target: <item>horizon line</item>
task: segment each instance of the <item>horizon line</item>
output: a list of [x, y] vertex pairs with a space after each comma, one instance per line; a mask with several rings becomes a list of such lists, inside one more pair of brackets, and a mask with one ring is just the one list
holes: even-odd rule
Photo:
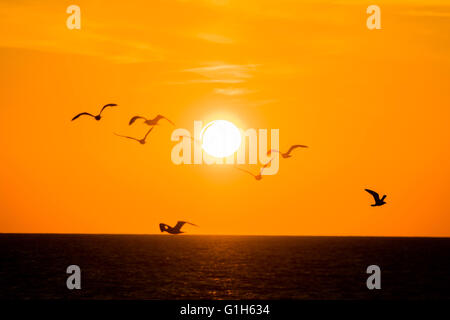
[[0, 232], [0, 235], [106, 235], [129, 236], [166, 236], [170, 237], [179, 236], [233, 236], [240, 237], [238, 236], [248, 237], [336, 237], [359, 238], [419, 238], [442, 239], [450, 239], [450, 236], [385, 236], [363, 235], [296, 235], [274, 234], [190, 234], [184, 233], [177, 235], [171, 235], [160, 233], [67, 233], [47, 232], [49, 233], [41, 232], [24, 232], [20, 233], [14, 232]]

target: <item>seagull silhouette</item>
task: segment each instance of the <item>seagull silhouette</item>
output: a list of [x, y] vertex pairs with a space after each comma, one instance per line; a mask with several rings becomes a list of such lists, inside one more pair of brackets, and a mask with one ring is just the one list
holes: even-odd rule
[[270, 164], [272, 160], [271, 160], [263, 166], [261, 168], [259, 173], [255, 175], [255, 174], [250, 171], [240, 168], [239, 168], [235, 166], [234, 168], [235, 168], [242, 171], [247, 173], [253, 176], [258, 181], [262, 179], [262, 173], [265, 168]]
[[99, 121], [102, 118], [101, 115], [105, 108], [112, 107], [114, 107], [118, 105], [116, 104], [107, 104], [103, 106], [99, 114], [97, 115], [93, 115], [89, 113], [85, 112], [79, 114], [74, 117], [71, 121], [73, 121], [80, 117], [81, 116], [86, 115], [95, 118], [95, 120]]
[[125, 138], [131, 139], [136, 141], [143, 145], [146, 143], [146, 139], [148, 135], [153, 129], [155, 127], [151, 127], [142, 139], [138, 139], [133, 137], [128, 136], [120, 135], [116, 133], [114, 133], [115, 135]]
[[369, 189], [365, 189], [368, 193], [372, 195], [375, 201], [375, 204], [370, 205], [374, 207], [377, 206], [381, 206], [385, 204], [387, 203], [383, 200], [386, 198], [386, 195], [382, 195], [384, 196], [380, 199], [379, 194], [376, 192]]
[[157, 125], [159, 121], [159, 120], [164, 119], [166, 120], [173, 125], [175, 125], [174, 123], [165, 117], [161, 115], [157, 115], [154, 119], [148, 119], [144, 117], [140, 116], [135, 116], [129, 120], [129, 125], [132, 125], [135, 121], [139, 119], [143, 119], [145, 124], [149, 125], [150, 126]]
[[177, 234], [184, 233], [184, 232], [180, 230], [184, 225], [184, 224], [188, 224], [199, 227], [198, 226], [192, 223], [184, 221], [178, 221], [176, 225], [173, 227], [163, 223], [160, 223], [159, 225], [161, 232], [167, 232], [170, 234]]
[[308, 146], [304, 145], [292, 145], [286, 153], [283, 153], [278, 150], [274, 149], [269, 150], [267, 153], [267, 155], [269, 155], [273, 152], [277, 152], [280, 153], [283, 158], [289, 158], [293, 156], [290, 154], [294, 149], [299, 148], [308, 148]]

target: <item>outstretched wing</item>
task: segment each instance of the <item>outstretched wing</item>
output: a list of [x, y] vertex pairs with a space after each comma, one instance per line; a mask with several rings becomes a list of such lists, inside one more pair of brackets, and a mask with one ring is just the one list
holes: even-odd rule
[[376, 192], [369, 189], [365, 189], [365, 191], [372, 195], [374, 198], [376, 202], [380, 201], [379, 194]]
[[197, 227], [199, 226], [195, 224], [190, 222], [184, 221], [182, 221], [186, 224], [189, 224]]
[[154, 127], [151, 127], [146, 134], [145, 133], [144, 140], [145, 140], [150, 132], [152, 131]]
[[82, 113], [81, 113], [75, 116], [71, 121], [73, 121], [80, 117], [80, 116], [87, 115], [92, 117], [96, 117], [95, 116], [89, 113], [85, 112], [84, 112]]
[[114, 132], [115, 135], [121, 137], [130, 139], [134, 140], [139, 141], [139, 139], [133, 137], [122, 135], [115, 133]]
[[238, 167], [234, 167], [234, 168], [247, 173], [253, 176], [254, 177], [255, 177], [255, 173], [254, 175], [253, 173], [249, 171]]
[[165, 119], [166, 120], [173, 125], [175, 125], [172, 121], [162, 115], [158, 114], [155, 118], [154, 120], [157, 122], [161, 119]]
[[139, 116], [134, 116], [136, 117], [132, 117], [129, 122], [129, 125], [132, 125], [136, 120], [140, 119], [147, 120], [145, 117]]
[[287, 154], [288, 154], [292, 153], [290, 152], [297, 148], [308, 148], [308, 146], [302, 145], [292, 145], [287, 152]]
[[268, 163], [266, 163], [262, 168], [261, 166], [260, 173], [261, 175], [263, 171], [266, 167], [268, 167], [272, 161], [271, 159]]
[[179, 230], [183, 227], [182, 226], [187, 222], [182, 221], [178, 221], [176, 225], [175, 224], [174, 229]]
[[110, 107], [114, 107], [118, 105], [116, 104], [107, 104], [103, 106], [100, 112], [100, 116], [101, 115], [104, 109]]
[[198, 228], [198, 226], [192, 223], [184, 221], [178, 221], [174, 228], [175, 229], [179, 231], [180, 231], [180, 230], [184, 225], [185, 224], [189, 224], [195, 226], [197, 226]]

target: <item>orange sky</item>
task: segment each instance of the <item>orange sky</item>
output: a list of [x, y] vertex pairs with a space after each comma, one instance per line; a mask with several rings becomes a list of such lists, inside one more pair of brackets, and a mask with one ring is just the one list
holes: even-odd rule
[[[336, 235], [393, 236], [450, 236], [450, 199], [448, 195], [450, 176], [450, 6], [447, 1], [380, 1], [382, 30], [367, 30], [365, 9], [373, 2], [355, 1], [322, 1], [268, 0], [130, 1], [118, 3], [107, 1], [0, 1], [0, 232], [115, 233], [159, 233], [158, 223], [174, 224], [178, 220], [194, 221], [201, 228], [187, 227], [186, 231], [195, 234]], [[173, 128], [165, 123], [154, 130], [145, 146], [114, 136], [113, 132], [140, 136], [147, 130], [143, 124], [128, 127], [129, 117], [138, 114], [153, 116], [159, 113], [165, 114], [181, 128], [193, 130], [193, 120], [230, 120], [241, 128], [280, 128], [280, 147], [284, 149], [295, 143], [306, 144], [311, 148], [298, 151], [292, 159], [280, 159], [280, 173], [258, 181], [228, 165], [174, 165], [169, 157], [175, 143], [169, 139]], [[76, 113], [84, 111], [96, 112], [102, 105], [110, 102], [118, 103], [120, 108], [108, 110], [100, 123], [90, 119], [70, 120]], [[81, 30], [68, 30], [66, 7], [75, 3], [81, 7]], [[388, 194], [386, 206], [373, 208], [366, 187]], [[257, 167], [248, 165], [248, 169], [257, 171]]]

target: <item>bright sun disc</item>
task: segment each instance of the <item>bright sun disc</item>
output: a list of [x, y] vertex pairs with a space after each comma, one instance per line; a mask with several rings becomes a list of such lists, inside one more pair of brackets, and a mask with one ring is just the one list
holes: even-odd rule
[[209, 123], [203, 128], [201, 133], [202, 141], [202, 147], [205, 151], [205, 152], [214, 157], [220, 158], [230, 156], [239, 149], [241, 142], [241, 134], [238, 128], [232, 123], [228, 121], [224, 120], [216, 120]]

